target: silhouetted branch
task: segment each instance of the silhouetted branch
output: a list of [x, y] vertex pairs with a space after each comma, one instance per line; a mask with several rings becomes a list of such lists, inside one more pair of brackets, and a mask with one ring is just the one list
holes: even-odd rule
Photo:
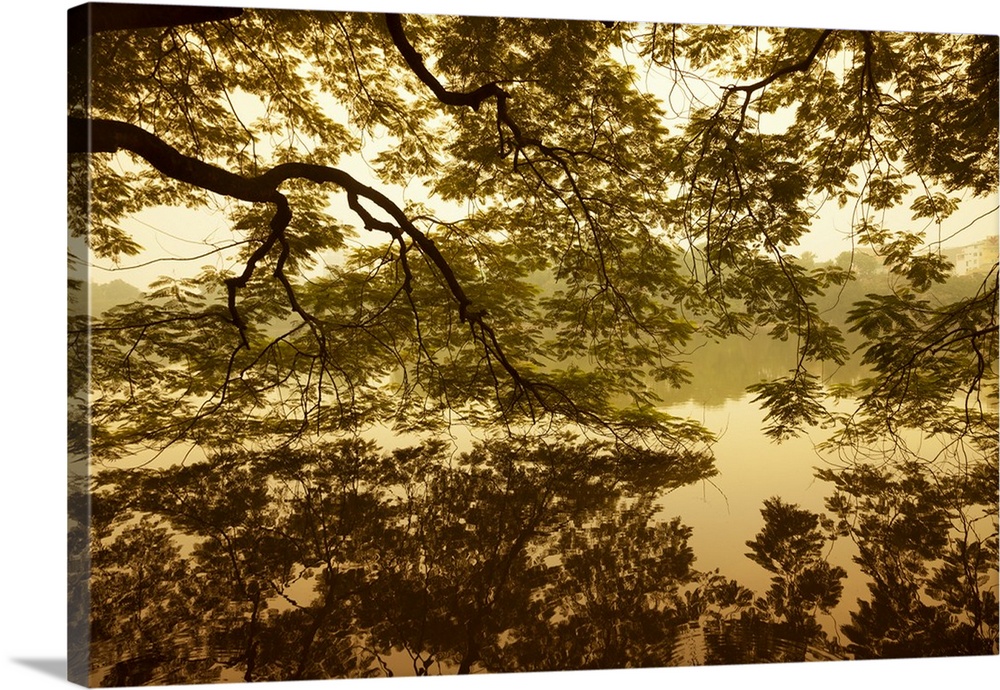
[[797, 72], [803, 72], [808, 70], [817, 56], [825, 42], [834, 31], [829, 29], [824, 31], [816, 42], [808, 55], [800, 61], [777, 70], [766, 77], [758, 81], [751, 84], [741, 85], [734, 85], [726, 87], [729, 91], [741, 91], [749, 94], [762, 88], [785, 76]]
[[387, 27], [394, 43], [407, 64], [418, 78], [429, 87], [438, 99], [447, 105], [464, 106], [477, 110], [483, 101], [492, 97], [506, 96], [505, 92], [500, 88], [496, 82], [490, 82], [479, 87], [471, 92], [458, 92], [449, 90], [442, 85], [426, 67], [422, 56], [409, 42], [403, 30], [401, 16], [397, 14], [384, 14]]
[[99, 32], [117, 30], [137, 30], [153, 28], [179, 26], [230, 19], [240, 16], [244, 10], [240, 8], [128, 4], [111, 3], [92, 3], [68, 9], [68, 44], [72, 45]]
[[[497, 357], [518, 388], [524, 388], [525, 382], [506, 356], [485, 318], [485, 310], [476, 310], [450, 265], [431, 238], [416, 227], [400, 207], [380, 192], [362, 183], [340, 169], [307, 163], [287, 163], [278, 165], [256, 177], [245, 177], [183, 154], [156, 136], [136, 126], [124, 122], [69, 117], [69, 153], [129, 151], [141, 157], [166, 176], [214, 192], [246, 201], [271, 203], [277, 207], [270, 223], [270, 233], [249, 258], [242, 274], [226, 280], [229, 310], [234, 324], [239, 329], [244, 346], [250, 347], [246, 337], [246, 324], [237, 311], [236, 292], [247, 285], [258, 263], [279, 243], [284, 247], [275, 272], [289, 296], [293, 310], [311, 323], [311, 319], [298, 304], [288, 282], [281, 273], [287, 253], [283, 234], [293, 216], [286, 197], [277, 190], [287, 180], [296, 179], [335, 184], [346, 191], [350, 208], [362, 219], [366, 227], [386, 232], [398, 240], [404, 233], [435, 267], [457, 303], [460, 320], [480, 329], [473, 328], [473, 336]], [[360, 203], [362, 198], [373, 203], [389, 215], [395, 223], [378, 220]]]

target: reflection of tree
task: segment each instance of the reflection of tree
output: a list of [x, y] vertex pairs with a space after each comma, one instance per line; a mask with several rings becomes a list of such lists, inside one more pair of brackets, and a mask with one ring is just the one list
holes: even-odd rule
[[679, 590], [694, 577], [694, 555], [687, 543], [691, 531], [677, 520], [661, 521], [653, 519], [657, 508], [647, 496], [631, 504], [612, 511], [602, 511], [584, 524], [567, 527], [550, 543], [535, 565], [536, 579], [545, 584], [532, 595], [529, 617], [508, 631], [509, 639], [503, 649], [504, 669], [523, 670], [591, 669], [663, 666], [671, 659], [674, 641], [681, 618]]
[[91, 591], [92, 613], [91, 638], [96, 657], [106, 666], [101, 684], [107, 686], [166, 684], [177, 682], [208, 682], [218, 678], [208, 660], [200, 652], [205, 641], [206, 621], [211, 611], [210, 602], [194, 577], [194, 572], [167, 530], [148, 517], [123, 528], [110, 545], [95, 540]]
[[[372, 549], [373, 540], [357, 536], [364, 530], [378, 526], [378, 516], [371, 513], [379, 505], [371, 481], [382, 465], [370, 446], [344, 443], [325, 452], [304, 453], [289, 452], [278, 457], [233, 455], [158, 472], [110, 471], [101, 474], [102, 496], [139, 514], [157, 516], [171, 525], [175, 539], [192, 540], [188, 568], [195, 569], [201, 598], [191, 605], [206, 612], [205, 630], [217, 662], [242, 668], [243, 680], [345, 675], [358, 666], [337, 656], [338, 644], [322, 644], [317, 636], [358, 585], [349, 563], [360, 560], [353, 541]], [[333, 656], [336, 664], [323, 657], [315, 658], [318, 648]]]
[[87, 679], [90, 663], [90, 621], [91, 615], [90, 588], [91, 566], [91, 528], [92, 514], [88, 483], [83, 478], [70, 474], [68, 488], [67, 573], [67, 664], [69, 678]]
[[839, 529], [855, 541], [859, 552], [855, 559], [869, 579], [870, 600], [861, 600], [843, 631], [851, 641], [850, 652], [861, 658], [906, 657], [997, 653], [998, 622], [997, 581], [996, 463], [987, 462], [950, 476], [937, 467], [912, 461], [895, 467], [864, 465], [842, 471], [824, 470], [819, 474], [837, 487], [827, 506], [840, 516]]
[[765, 500], [762, 512], [764, 527], [747, 544], [751, 550], [746, 556], [773, 574], [771, 586], [764, 597], [756, 597], [752, 591], [716, 572], [702, 574], [693, 587], [684, 592], [683, 609], [687, 623], [675, 640], [673, 664], [738, 664], [840, 658], [841, 650], [827, 636], [815, 618], [817, 612], [829, 612], [839, 601], [846, 572], [838, 566], [832, 566], [825, 561], [827, 535], [822, 517], [775, 498]]
[[[397, 464], [408, 474], [397, 527], [387, 533], [375, 578], [364, 600], [370, 604], [374, 642], [381, 650], [398, 649], [409, 655], [414, 673], [428, 673], [432, 667], [464, 673], [474, 669], [507, 670], [518, 667], [516, 640], [527, 630], [538, 633], [539, 599], [570, 566], [568, 561], [551, 570], [547, 561], [570, 525], [587, 523], [596, 512], [613, 511], [621, 493], [648, 493], [687, 483], [713, 473], [706, 458], [623, 451], [614, 454], [596, 444], [519, 446], [489, 443], [466, 455], [458, 468], [429, 464], [426, 457], [411, 458], [397, 452]], [[585, 662], [583, 657], [559, 658], [556, 649], [532, 643], [551, 668], [574, 668]]]
[[592, 474], [594, 449], [489, 447], [480, 447], [464, 458], [459, 468], [443, 466], [439, 458], [397, 452], [396, 456], [404, 476], [398, 515], [385, 534], [376, 573], [365, 596], [365, 614], [373, 633], [373, 644], [380, 650], [399, 649], [410, 656], [414, 672], [422, 676], [434, 665], [466, 674], [482, 660], [510, 620], [526, 607], [527, 590], [522, 583], [531, 548], [570, 513], [587, 510], [588, 503], [606, 501], [608, 493], [600, 474]]
[[[829, 526], [818, 515], [772, 498], [762, 506], [763, 527], [749, 544], [749, 557], [774, 575], [764, 598], [717, 573], [698, 574], [688, 541], [690, 529], [661, 515], [655, 498], [666, 490], [713, 474], [707, 456], [639, 452], [592, 443], [488, 442], [461, 456], [450, 456], [440, 442], [383, 453], [373, 444], [358, 440], [306, 451], [227, 455], [165, 470], [109, 470], [101, 473], [95, 498], [94, 671], [104, 684], [208, 680], [221, 677], [260, 680], [399, 674], [656, 666], [674, 663], [743, 663], [831, 658], [841, 653], [819, 626], [814, 615], [831, 609], [840, 598], [843, 570], [824, 561]], [[861, 601], [844, 631], [852, 643], [847, 652], [860, 657], [991, 653], [997, 634], [995, 583], [988, 582], [998, 548], [987, 513], [993, 481], [986, 466], [963, 481], [932, 481], [915, 464], [900, 476], [869, 468], [820, 473], [839, 489], [830, 502], [841, 532], [858, 542], [860, 567], [872, 580], [870, 601]]]
[[838, 603], [843, 589], [841, 581], [847, 574], [845, 569], [827, 564], [824, 553], [827, 537], [820, 528], [821, 516], [783, 502], [777, 498], [767, 499], [761, 512], [765, 521], [764, 527], [748, 545], [752, 551], [746, 556], [774, 575], [767, 596], [767, 604], [777, 617], [785, 622], [793, 638], [808, 641], [822, 633], [814, 617], [816, 611], [827, 613]]
[[[112, 684], [184, 677], [176, 670], [191, 662], [189, 681], [228, 666], [244, 680], [315, 678], [403, 672], [423, 673], [525, 667], [569, 668], [626, 661], [660, 663], [651, 650], [669, 648], [671, 617], [664, 614], [678, 586], [691, 576], [687, 527], [654, 519], [652, 495], [713, 474], [708, 456], [615, 450], [600, 444], [485, 444], [458, 458], [449, 458], [440, 442], [383, 454], [368, 442], [346, 442], [311, 451], [229, 455], [164, 470], [106, 471], [100, 475], [97, 501], [107, 526], [98, 536], [101, 567], [95, 572], [95, 629], [102, 631], [94, 663], [104, 669], [124, 655], [139, 665], [106, 672], [102, 681]], [[515, 641], [549, 622], [543, 613], [587, 584], [588, 570], [597, 563], [605, 577], [592, 585], [604, 592], [573, 614], [574, 626], [639, 626], [640, 638], [620, 630], [598, 657], [585, 647], [539, 652], [551, 657], [529, 661]], [[157, 608], [139, 606], [124, 591], [156, 593]], [[550, 561], [559, 552], [567, 555], [556, 565]], [[570, 628], [557, 624], [556, 637]]]

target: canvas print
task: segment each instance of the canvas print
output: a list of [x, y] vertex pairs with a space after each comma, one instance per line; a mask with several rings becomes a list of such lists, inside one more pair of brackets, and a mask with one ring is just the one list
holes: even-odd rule
[[305, 1], [301, 10], [93, 3], [68, 14], [69, 374], [69, 676], [93, 687], [997, 655], [998, 651], [998, 37], [848, 27], [792, 28], [624, 21], [613, 14], [585, 19], [366, 13]]

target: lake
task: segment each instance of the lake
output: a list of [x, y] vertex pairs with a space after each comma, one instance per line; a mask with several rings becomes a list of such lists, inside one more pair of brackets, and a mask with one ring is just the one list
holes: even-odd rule
[[[691, 402], [667, 408], [669, 413], [698, 420], [719, 437], [714, 449], [718, 475], [710, 480], [676, 489], [661, 500], [663, 515], [678, 515], [694, 529], [691, 543], [697, 558], [695, 567], [701, 570], [718, 570], [762, 595], [768, 589], [771, 575], [744, 555], [748, 550], [746, 543], [764, 526], [760, 510], [765, 500], [774, 496], [814, 512], [825, 513], [824, 501], [832, 487], [815, 477], [815, 467], [828, 466], [829, 461], [814, 450], [814, 443], [823, 439], [823, 431], [814, 431], [813, 437], [792, 438], [779, 444], [770, 441], [762, 432], [764, 412], [748, 396], [712, 406]], [[850, 560], [858, 551], [848, 539], [835, 542], [827, 558], [831, 563], [843, 567], [849, 574], [841, 601], [830, 620], [821, 621], [830, 633], [847, 620], [856, 598], [865, 596], [867, 580]]]
[[[376, 429], [367, 435], [379, 448], [357, 441], [310, 450], [211, 455], [191, 445], [116, 461], [117, 479], [95, 496], [94, 518], [105, 531], [92, 582], [95, 621], [117, 632], [95, 646], [94, 678], [135, 679], [137, 673], [184, 683], [291, 673], [300, 659], [310, 659], [320, 677], [496, 671], [815, 659], [849, 655], [842, 626], [853, 623], [859, 600], [873, 601], [868, 577], [853, 560], [861, 551], [849, 537], [822, 544], [821, 561], [846, 573], [837, 604], [788, 612], [779, 604], [750, 605], [770, 589], [773, 575], [746, 555], [766, 525], [760, 510], [771, 497], [813, 513], [823, 513], [833, 485], [814, 476], [817, 469], [834, 467], [813, 448], [827, 433], [821, 430], [776, 445], [762, 433], [763, 413], [749, 396], [725, 391], [704, 402], [674, 402], [664, 411], [700, 423], [718, 438], [713, 446], [715, 476], [689, 481], [683, 467], [660, 475], [667, 482], [628, 488], [630, 467], [602, 464], [601, 454], [566, 446], [554, 452], [500, 443], [477, 451], [478, 433], [456, 426], [437, 451], [418, 438]], [[928, 597], [923, 583], [916, 595], [927, 607], [886, 620], [937, 636], [918, 616], [954, 623], [976, 612], [947, 609]], [[690, 595], [721, 596], [696, 576], [714, 571], [753, 593], [737, 608], [715, 600], [692, 607]], [[906, 557], [913, 573], [928, 564], [916, 557], [913, 534], [875, 534], [889, 558]], [[899, 651], [915, 655], [983, 653], [982, 647], [909, 647]], [[987, 595], [997, 589], [996, 563], [990, 563], [972, 588]], [[156, 640], [158, 657], [139, 657], [128, 645], [141, 634]], [[790, 621], [803, 613], [824, 635], [802, 633]], [[921, 497], [896, 494], [902, 525], [909, 505]], [[118, 519], [101, 505], [136, 511]], [[884, 618], [874, 618], [872, 635], [897, 635], [877, 630]], [[809, 531], [791, 529], [792, 539]]]

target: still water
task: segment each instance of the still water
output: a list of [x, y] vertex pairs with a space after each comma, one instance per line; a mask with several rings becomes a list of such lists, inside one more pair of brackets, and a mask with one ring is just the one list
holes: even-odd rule
[[[959, 571], [946, 569], [952, 539], [945, 507], [920, 504], [935, 495], [911, 476], [902, 491], [881, 475], [865, 490], [901, 519], [865, 533], [867, 566], [859, 567], [860, 543], [817, 522], [834, 487], [814, 473], [833, 464], [814, 450], [824, 431], [774, 444], [761, 432], [763, 412], [746, 396], [672, 404], [666, 412], [699, 422], [716, 436], [712, 458], [626, 456], [584, 445], [477, 446], [474, 433], [458, 430], [440, 445], [377, 431], [370, 440], [331, 444], [315, 452], [239, 453], [208, 458], [194, 447], [119, 461], [96, 472], [99, 488], [92, 497], [91, 678], [95, 684], [115, 685], [516, 671], [996, 653], [996, 620], [995, 505], [979, 540], [965, 539]], [[776, 496], [786, 508], [765, 519], [761, 509]], [[859, 524], [881, 518], [870, 510], [852, 517]], [[881, 579], [880, 590], [870, 589], [872, 572]], [[915, 521], [916, 534], [897, 528]]]
[[[761, 509], [765, 500], [774, 496], [816, 513], [825, 513], [824, 502], [832, 488], [814, 476], [816, 467], [831, 467], [831, 459], [817, 452], [813, 446], [823, 438], [821, 430], [776, 444], [762, 434], [764, 412], [748, 396], [714, 405], [692, 402], [671, 406], [667, 411], [673, 415], [696, 419], [717, 436], [717, 441], [713, 448], [718, 475], [707, 480], [676, 489], [661, 500], [663, 514], [680, 516], [694, 530], [690, 541], [697, 558], [695, 567], [701, 570], [718, 570], [760, 594], [767, 590], [771, 575], [744, 555], [748, 550], [746, 543], [763, 527]], [[827, 557], [830, 563], [844, 568], [848, 573], [840, 603], [830, 616], [823, 616], [820, 621], [832, 635], [840, 622], [845, 622], [856, 598], [864, 596], [867, 580], [850, 559], [858, 552], [849, 539], [839, 539], [830, 546]]]

